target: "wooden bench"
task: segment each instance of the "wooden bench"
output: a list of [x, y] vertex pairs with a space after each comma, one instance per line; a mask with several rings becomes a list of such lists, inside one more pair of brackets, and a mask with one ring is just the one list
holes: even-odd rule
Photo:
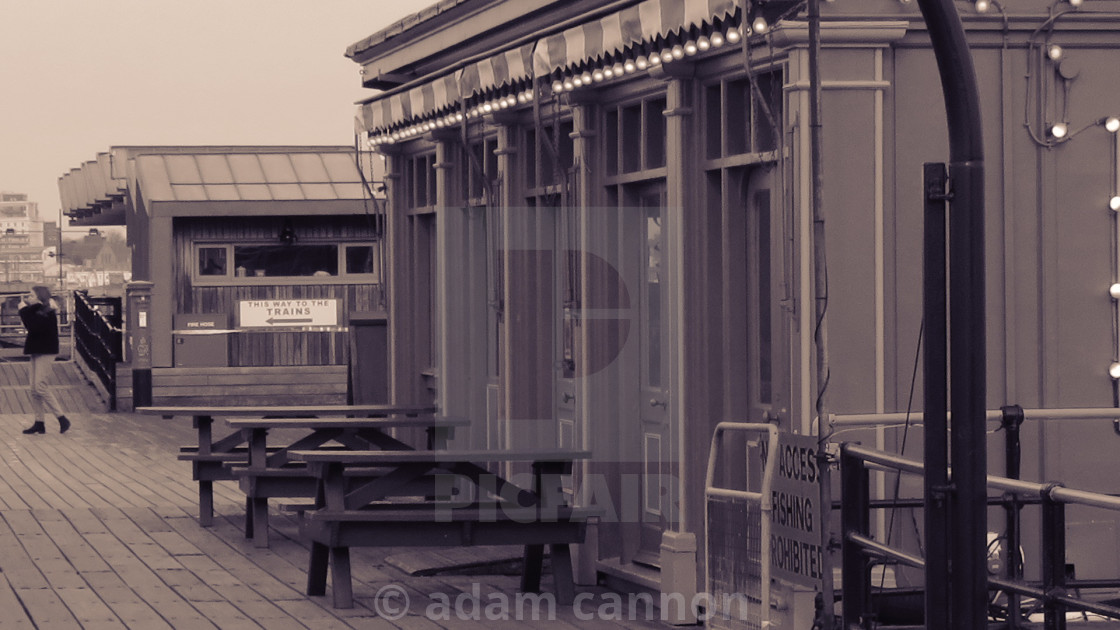
[[[320, 481], [316, 509], [303, 511], [299, 532], [311, 543], [307, 595], [325, 595], [328, 570], [332, 578], [334, 607], [353, 607], [349, 548], [356, 546], [438, 546], [517, 545], [525, 547], [521, 588], [525, 592], [538, 592], [540, 585], [545, 545], [549, 547], [558, 602], [569, 605], [575, 596], [569, 545], [584, 541], [587, 519], [600, 513], [597, 509], [568, 506], [561, 484], [561, 475], [570, 474], [573, 460], [590, 457], [589, 451], [555, 450], [452, 450], [339, 452], [289, 451], [290, 457], [307, 462]], [[401, 502], [399, 487], [427, 474], [437, 476], [437, 495], [448, 495], [456, 480], [467, 479], [479, 493], [476, 501], [463, 493], [464, 500], [439, 500], [414, 496], [410, 502]], [[524, 489], [488, 471], [483, 464], [515, 461], [532, 462], [532, 486]], [[393, 470], [364, 484], [347, 483], [347, 470], [357, 466], [387, 466]]]
[[192, 463], [192, 478], [199, 483], [199, 524], [207, 528], [213, 524], [213, 481], [235, 480], [233, 465], [248, 463], [248, 448], [245, 436], [239, 429], [215, 441], [213, 433], [214, 418], [300, 418], [408, 415], [432, 414], [436, 409], [428, 406], [390, 405], [377, 404], [373, 405], [303, 405], [289, 406], [271, 405], [249, 406], [180, 406], [138, 407], [134, 411], [140, 414], [160, 416], [164, 418], [190, 416], [198, 437], [197, 445], [183, 446], [178, 459]]

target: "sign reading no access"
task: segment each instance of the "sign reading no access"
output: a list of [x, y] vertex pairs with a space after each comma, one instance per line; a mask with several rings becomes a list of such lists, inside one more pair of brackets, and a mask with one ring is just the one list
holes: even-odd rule
[[239, 321], [242, 328], [252, 327], [261, 328], [316, 326], [338, 326], [338, 299], [292, 299], [290, 300], [243, 300], [239, 302]]
[[[820, 589], [824, 567], [821, 545], [821, 512], [819, 498], [819, 482], [818, 443], [815, 437], [782, 432], [778, 439], [778, 458], [771, 490], [772, 509], [770, 547], [773, 576], [795, 583]], [[764, 443], [759, 452], [764, 464], [769, 455]]]

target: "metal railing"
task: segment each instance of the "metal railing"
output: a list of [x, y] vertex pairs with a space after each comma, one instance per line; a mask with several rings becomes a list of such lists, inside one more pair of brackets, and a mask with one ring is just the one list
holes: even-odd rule
[[[1019, 430], [1024, 419], [1117, 419], [1120, 409], [1094, 409], [1024, 410], [1016, 405], [987, 413], [988, 420], [998, 420], [1006, 433], [1006, 477], [987, 475], [987, 489], [1002, 492], [1002, 496], [988, 497], [988, 504], [1003, 506], [1007, 519], [1007, 560], [1002, 577], [989, 576], [989, 590], [1006, 593], [1008, 602], [1005, 614], [1010, 628], [1018, 628], [1023, 621], [1020, 596], [1035, 598], [1042, 606], [1046, 630], [1061, 630], [1066, 628], [1066, 611], [1092, 613], [1120, 620], [1120, 607], [1069, 595], [1079, 588], [1120, 587], [1120, 580], [1076, 580], [1066, 575], [1065, 511], [1068, 504], [1120, 511], [1120, 497], [1066, 488], [1059, 483], [1033, 483], [1019, 480], [1020, 445]], [[886, 452], [847, 443], [841, 446], [843, 612], [845, 628], [866, 627], [875, 621], [871, 603], [871, 558], [878, 558], [917, 568], [925, 568], [924, 559], [873, 539], [870, 530], [870, 512], [871, 508], [922, 507], [922, 499], [871, 500], [869, 468], [921, 476], [926, 472], [922, 463]], [[1026, 505], [1041, 505], [1041, 581], [1030, 582], [1023, 579], [1021, 510]], [[867, 415], [830, 418], [835, 424], [890, 424], [899, 419], [890, 414], [885, 416]]]
[[77, 353], [85, 363], [97, 376], [109, 396], [109, 409], [116, 410], [116, 365], [123, 359], [123, 337], [121, 325], [121, 298], [90, 298], [85, 291], [74, 291], [74, 312], [73, 329], [74, 347]]
[[[771, 424], [720, 422], [714, 431], [710, 448], [705, 491], [705, 536], [707, 551], [706, 591], [710, 598], [706, 621], [709, 628], [759, 630], [771, 627], [771, 553], [770, 536], [772, 503], [771, 492], [778, 454], [778, 430]], [[725, 487], [716, 480], [719, 455], [724, 449], [724, 435], [731, 432], [753, 435], [757, 441], [757, 448], [765, 448], [768, 454], [759, 479], [747, 484], [757, 487], [757, 491]]]

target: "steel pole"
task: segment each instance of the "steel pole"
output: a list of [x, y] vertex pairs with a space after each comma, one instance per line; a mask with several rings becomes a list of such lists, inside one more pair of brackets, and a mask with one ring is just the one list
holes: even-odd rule
[[975, 70], [959, 15], [951, 0], [918, 0], [932, 43], [942, 83], [949, 134], [951, 198], [948, 224], [949, 246], [949, 328], [950, 410], [953, 419], [950, 446], [952, 470], [950, 580], [951, 611], [950, 628], [976, 630], [986, 627], [987, 611], [986, 537], [986, 441], [985, 428], [986, 370], [984, 230], [984, 180], [980, 99]]
[[924, 447], [925, 474], [924, 481], [926, 552], [925, 622], [927, 628], [949, 628], [949, 527], [951, 522], [948, 500], [948, 409], [946, 254], [946, 202], [947, 172], [944, 163], [925, 164], [924, 173], [925, 202], [923, 246], [923, 377], [925, 434]]

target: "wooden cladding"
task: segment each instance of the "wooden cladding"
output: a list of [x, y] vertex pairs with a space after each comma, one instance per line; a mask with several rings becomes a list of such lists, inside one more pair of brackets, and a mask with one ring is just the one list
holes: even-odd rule
[[[377, 311], [380, 307], [381, 286], [373, 283], [287, 284], [280, 278], [276, 284], [195, 286], [192, 281], [193, 246], [198, 243], [274, 243], [283, 226], [290, 225], [301, 242], [343, 243], [374, 240], [378, 230], [373, 218], [362, 216], [324, 216], [320, 217], [250, 217], [178, 218], [175, 223], [174, 251], [175, 307], [177, 313], [228, 314], [232, 325], [229, 337], [229, 365], [235, 367], [348, 365], [349, 359], [349, 333], [347, 329], [350, 313]], [[238, 305], [243, 300], [303, 300], [336, 300], [338, 304], [338, 325], [326, 329], [292, 330], [243, 329], [238, 326]]]

